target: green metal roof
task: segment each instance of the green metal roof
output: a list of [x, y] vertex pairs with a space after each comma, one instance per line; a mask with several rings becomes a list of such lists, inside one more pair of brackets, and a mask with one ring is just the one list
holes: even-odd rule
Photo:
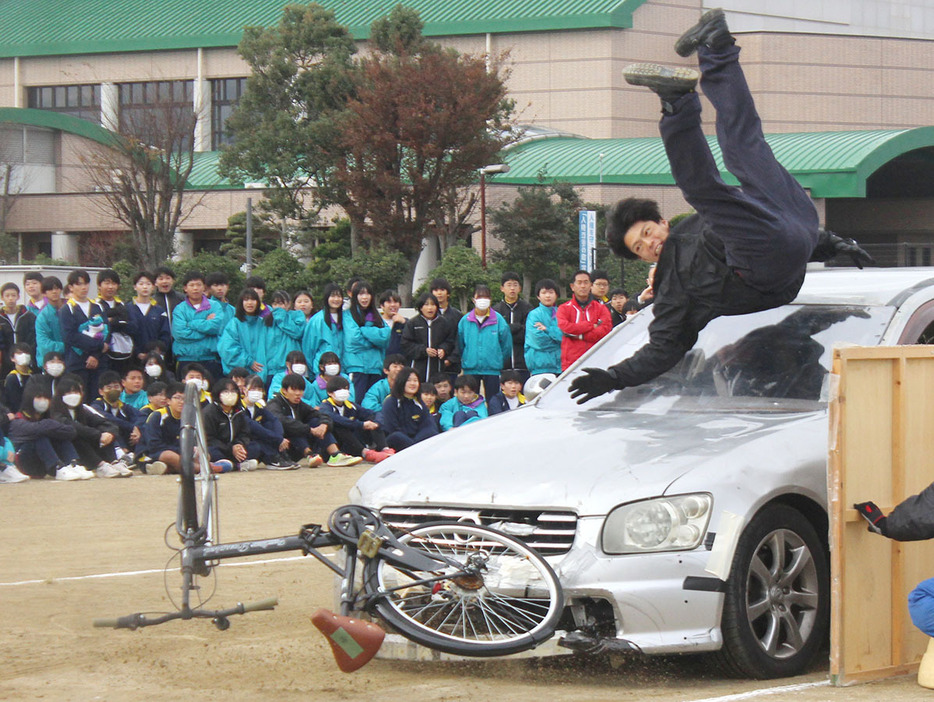
[[[934, 126], [914, 129], [773, 134], [765, 136], [776, 157], [815, 198], [865, 197], [867, 178], [884, 164], [907, 152], [934, 145]], [[576, 184], [610, 183], [640, 185], [669, 185], [674, 184], [661, 138], [603, 139], [562, 137], [538, 139], [519, 144], [503, 153], [511, 169], [508, 173], [490, 177], [491, 182], [503, 184], [533, 184], [538, 182], [538, 174], [544, 169], [548, 178]], [[708, 141], [724, 180], [734, 185], [738, 182], [725, 168], [716, 138], [711, 136]]]
[[[243, 26], [274, 26], [289, 0], [0, 0], [0, 57], [127, 52], [205, 47], [234, 47], [240, 42]], [[426, 36], [439, 36], [615, 27], [631, 28], [633, 12], [646, 0], [406, 0], [404, 4], [420, 13]], [[358, 39], [367, 39], [371, 22], [388, 14], [400, 0], [319, 0], [319, 4], [334, 11], [337, 19]]]
[[24, 108], [0, 108], [0, 123], [7, 123], [27, 125], [64, 131], [107, 145], [113, 144], [116, 137], [114, 133], [90, 121], [68, 115], [45, 110]]

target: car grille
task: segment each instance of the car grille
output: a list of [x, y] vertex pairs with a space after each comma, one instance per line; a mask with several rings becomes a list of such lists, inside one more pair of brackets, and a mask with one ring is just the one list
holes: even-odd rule
[[454, 508], [435, 506], [392, 506], [383, 508], [380, 512], [383, 521], [392, 528], [398, 530], [407, 530], [425, 523], [439, 522], [480, 524], [500, 530], [518, 539], [544, 556], [568, 553], [573, 543], [576, 530], [577, 518], [576, 513], [546, 510], [486, 509]]

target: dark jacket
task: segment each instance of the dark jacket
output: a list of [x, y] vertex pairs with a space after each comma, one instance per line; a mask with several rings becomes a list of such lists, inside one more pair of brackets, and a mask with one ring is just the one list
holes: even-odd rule
[[51, 408], [51, 418], [63, 424], [73, 426], [76, 433], [75, 440], [85, 441], [98, 447], [102, 433], [111, 433], [115, 438], [120, 435], [116, 425], [108, 420], [102, 413], [86, 404], [82, 404], [73, 410], [69, 408], [58, 398], [53, 398]]
[[65, 346], [64, 359], [67, 372], [85, 369], [87, 358], [92, 355], [100, 361], [103, 354], [103, 345], [109, 341], [109, 329], [106, 324], [106, 319], [102, 310], [97, 304], [91, 302], [89, 310], [91, 319], [98, 318], [104, 321], [103, 331], [94, 334], [92, 329], [88, 329], [90, 320], [78, 303], [73, 300], [69, 300], [57, 311], [62, 331], [63, 342]]
[[126, 307], [130, 323], [129, 332], [133, 342], [133, 355], [137, 356], [146, 352], [148, 344], [153, 341], [160, 341], [164, 344], [166, 349], [171, 349], [172, 343], [168, 317], [165, 308], [153, 302], [149, 306], [144, 314], [134, 300], [129, 303]]
[[[35, 330], [36, 316], [23, 305], [19, 305], [12, 322], [4, 313], [0, 313], [0, 348], [4, 353], [4, 364], [8, 363], [7, 358], [9, 351], [14, 343], [29, 343], [34, 350], [36, 346], [36, 335]], [[13, 362], [9, 362], [11, 368]]]
[[348, 401], [339, 406], [329, 397], [317, 408], [323, 413], [327, 413], [334, 427], [340, 427], [352, 431], [364, 431], [364, 422], [371, 421], [378, 422], [376, 413]]
[[225, 452], [229, 452], [234, 445], [239, 444], [246, 447], [249, 442], [250, 438], [246, 412], [241, 408], [235, 408], [231, 414], [225, 413], [221, 407], [212, 403], [202, 413], [206, 438], [209, 448], [218, 448]]
[[31, 417], [20, 412], [10, 422], [8, 433], [10, 439], [16, 449], [31, 442], [44, 438], [52, 440], [73, 440], [76, 436], [76, 428], [71, 424], [65, 424], [49, 417], [39, 418]]
[[504, 362], [503, 369], [526, 370], [524, 355], [524, 348], [526, 319], [531, 309], [530, 304], [526, 301], [520, 298], [513, 305], [509, 305], [504, 299], [493, 305], [493, 309], [501, 315], [508, 324], [512, 337], [512, 353]]
[[381, 428], [387, 436], [393, 433], [399, 432], [417, 442], [435, 435], [439, 433], [438, 425], [428, 410], [421, 402], [407, 398], [397, 399], [391, 395], [383, 401]]
[[437, 316], [430, 323], [419, 313], [406, 322], [402, 336], [402, 349], [407, 360], [418, 373], [421, 381], [426, 382], [437, 373], [446, 370], [443, 359], [428, 356], [427, 348], [444, 349], [446, 359], [455, 353], [457, 341], [457, 328], [450, 325], [448, 318]]
[[269, 411], [264, 403], [257, 403], [251, 408], [245, 407], [244, 412], [249, 433], [252, 440], [278, 447], [284, 438], [284, 432], [282, 424], [276, 415]]
[[[459, 322], [463, 314], [458, 308], [449, 305], [446, 310], [439, 309], [438, 313], [439, 317], [443, 317], [456, 336]], [[459, 374], [462, 368], [460, 356], [456, 347], [447, 359], [445, 359], [444, 367], [444, 371], [450, 374], [455, 375]]]
[[157, 289], [154, 291], [151, 299], [158, 305], [162, 307], [167, 313], [167, 317], [169, 324], [170, 332], [172, 325], [172, 320], [175, 307], [187, 298], [184, 294], [173, 288], [169, 293], [162, 293]]
[[[504, 412], [509, 411], [509, 405], [505, 396], [501, 391], [492, 396], [488, 402], [488, 412], [490, 416]], [[517, 397], [520, 406], [526, 404], [525, 396], [521, 393]]]
[[330, 419], [315, 408], [304, 402], [300, 402], [296, 405], [291, 404], [280, 392], [267, 403], [266, 409], [278, 418], [282, 425], [285, 438], [294, 437], [308, 437], [311, 428], [318, 426], [322, 422], [331, 425]]
[[168, 407], [154, 411], [150, 414], [142, 430], [145, 452], [155, 460], [164, 451], [180, 452], [179, 435], [181, 426], [180, 419], [174, 417]]
[[934, 483], [925, 488], [921, 493], [908, 498], [897, 505], [887, 517], [884, 533], [887, 537], [900, 541], [910, 541], [934, 538]]
[[720, 316], [747, 314], [784, 305], [794, 299], [804, 280], [804, 269], [781, 290], [766, 294], [749, 286], [726, 264], [723, 243], [698, 214], [685, 219], [672, 229], [662, 251], [654, 277], [654, 317], [649, 327], [650, 341], [628, 359], [610, 368], [620, 388], [636, 386], [651, 380], [676, 365], [693, 346], [701, 330], [712, 320]]
[[130, 358], [133, 351], [132, 327], [129, 315], [129, 310], [118, 297], [109, 302], [101, 297], [93, 300], [102, 310], [107, 320], [111, 335], [107, 356], [113, 360], [120, 361]]
[[4, 382], [2, 397], [3, 404], [13, 412], [19, 412], [21, 407], [24, 386], [32, 376], [31, 374], [21, 374], [15, 369], [8, 373]]
[[121, 446], [127, 449], [130, 433], [146, 420], [140, 416], [140, 411], [125, 402], [119, 401], [112, 406], [100, 397], [91, 403], [91, 407], [105, 416], [107, 420], [118, 428], [122, 441]]

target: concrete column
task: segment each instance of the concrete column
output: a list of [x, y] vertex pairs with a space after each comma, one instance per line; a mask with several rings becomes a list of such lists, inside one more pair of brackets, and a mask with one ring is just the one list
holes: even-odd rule
[[114, 83], [105, 82], [101, 84], [101, 125], [105, 128], [114, 131], [118, 131], [119, 127], [119, 91], [118, 86]]
[[79, 264], [79, 258], [78, 235], [63, 231], [54, 231], [51, 235], [51, 258], [58, 259], [66, 261], [70, 263]]
[[173, 242], [174, 249], [173, 260], [189, 260], [194, 254], [193, 250], [194, 246], [194, 234], [191, 232], [185, 232], [180, 229], [176, 229]]
[[21, 83], [21, 70], [20, 57], [14, 57], [13, 66], [13, 79], [14, 101], [13, 107], [18, 108], [24, 107], [23, 100], [23, 89]]
[[413, 279], [411, 282], [411, 290], [416, 290], [420, 285], [426, 281], [431, 273], [438, 265], [440, 260], [439, 251], [440, 248], [437, 237], [432, 236], [423, 239], [421, 252], [415, 268]]
[[212, 95], [210, 82], [204, 79], [204, 52], [202, 48], [197, 48], [197, 76], [193, 84], [193, 110], [197, 120], [194, 135], [194, 150], [201, 152], [211, 150], [212, 136]]

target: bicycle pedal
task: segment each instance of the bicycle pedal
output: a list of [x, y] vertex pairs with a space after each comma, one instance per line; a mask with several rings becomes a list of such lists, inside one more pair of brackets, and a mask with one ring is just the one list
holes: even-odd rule
[[370, 529], [366, 529], [361, 534], [357, 542], [357, 551], [367, 558], [371, 559], [375, 557], [383, 545], [385, 541], [384, 537], [378, 536], [375, 532]]

